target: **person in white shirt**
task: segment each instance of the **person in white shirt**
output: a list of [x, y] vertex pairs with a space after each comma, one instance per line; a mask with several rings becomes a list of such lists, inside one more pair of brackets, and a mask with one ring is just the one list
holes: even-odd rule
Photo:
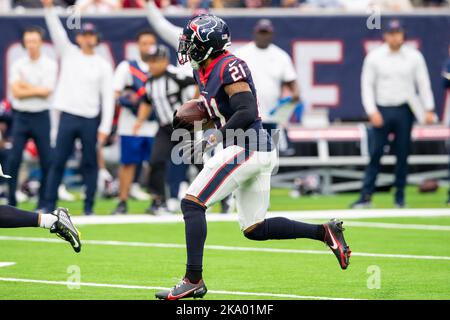
[[371, 197], [375, 190], [375, 184], [380, 166], [380, 160], [384, 152], [384, 148], [388, 141], [389, 134], [393, 133], [395, 137], [393, 144], [397, 159], [395, 171], [395, 205], [400, 208], [405, 206], [404, 190], [406, 183], [408, 166], [407, 161], [410, 150], [412, 125], [415, 117], [423, 122], [430, 124], [435, 122], [434, 101], [426, 64], [423, 55], [413, 47], [404, 44], [405, 36], [405, 30], [399, 20], [391, 20], [383, 28], [385, 43], [369, 52], [364, 61], [361, 78], [362, 102], [371, 124], [373, 128], [371, 136], [370, 151], [370, 162], [366, 168], [360, 198], [352, 204], [352, 208], [371, 207]]
[[[299, 102], [299, 90], [297, 82], [297, 75], [292, 60], [288, 54], [279, 47], [272, 43], [274, 32], [274, 28], [270, 20], [266, 19], [261, 19], [256, 24], [254, 30], [254, 41], [236, 50], [235, 55], [246, 61], [252, 73], [253, 81], [258, 89], [257, 94], [259, 109], [263, 123], [263, 127], [270, 133], [278, 127], [276, 120], [269, 112], [277, 105], [282, 94], [282, 90], [286, 87], [291, 93], [291, 102]], [[287, 155], [294, 150], [287, 150], [288, 147], [287, 136], [283, 130], [280, 133], [280, 153]]]
[[17, 202], [16, 198], [17, 180], [18, 173], [22, 160], [23, 151], [29, 139], [33, 139], [38, 151], [41, 171], [41, 177], [37, 210], [42, 210], [45, 205], [45, 192], [47, 177], [50, 166], [50, 132], [51, 128], [50, 123], [49, 108], [51, 104], [50, 97], [55, 87], [57, 74], [57, 63], [41, 52], [42, 45], [45, 32], [42, 28], [33, 26], [25, 29], [22, 39], [22, 43], [27, 52], [26, 56], [20, 58], [12, 64], [9, 83], [13, 98], [12, 106], [14, 110], [12, 132], [13, 145], [8, 158], [8, 171], [13, 176], [9, 181], [9, 205], [16, 206]]
[[157, 40], [155, 34], [149, 30], [142, 30], [137, 34], [136, 39], [139, 52], [139, 56], [135, 59], [122, 61], [116, 68], [114, 76], [114, 88], [117, 99], [121, 109], [118, 126], [118, 134], [120, 138], [121, 155], [120, 160], [121, 164], [119, 168], [119, 202], [112, 214], [126, 214], [128, 210], [127, 205], [127, 201], [130, 191], [130, 187], [136, 174], [136, 168], [141, 165], [143, 161], [148, 161], [152, 150], [153, 139], [158, 129], [158, 122], [145, 120], [138, 134], [133, 134], [133, 127], [137, 119], [137, 114], [140, 99], [145, 95], [145, 84], [148, 78], [149, 69], [148, 64], [142, 60], [151, 47], [155, 45]]
[[52, 211], [56, 205], [58, 187], [61, 182], [65, 165], [73, 150], [75, 139], [80, 138], [82, 145], [82, 157], [81, 170], [86, 188], [86, 195], [84, 203], [84, 214], [92, 214], [97, 183], [98, 170], [97, 155], [97, 144], [103, 145], [111, 130], [114, 111], [114, 93], [112, 84], [113, 72], [112, 66], [103, 58], [94, 51], [99, 41], [98, 33], [94, 25], [89, 23], [83, 24], [77, 34], [76, 41], [79, 47], [71, 43], [66, 32], [53, 7], [53, 0], [41, 0], [45, 8], [45, 18], [54, 46], [61, 60], [61, 69], [54, 99], [54, 107], [61, 112], [58, 133], [52, 166], [49, 175], [46, 195], [47, 207], [48, 212]]
[[82, 13], [95, 14], [99, 13], [101, 14], [110, 13], [119, 10], [121, 7], [121, 0], [77, 0], [75, 4], [76, 8]]

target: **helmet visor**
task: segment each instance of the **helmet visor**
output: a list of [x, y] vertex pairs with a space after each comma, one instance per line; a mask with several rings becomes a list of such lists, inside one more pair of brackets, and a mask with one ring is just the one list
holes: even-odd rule
[[188, 38], [183, 34], [180, 37], [178, 51], [177, 50], [178, 61], [180, 65], [184, 65], [186, 63], [190, 60], [189, 56], [189, 52], [193, 44], [192, 41], [186, 39]]

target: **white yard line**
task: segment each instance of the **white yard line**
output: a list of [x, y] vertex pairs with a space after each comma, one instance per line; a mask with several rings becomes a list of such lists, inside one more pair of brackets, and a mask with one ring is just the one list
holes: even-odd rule
[[[205, 249], [211, 250], [230, 251], [258, 252], [279, 253], [315, 254], [331, 254], [331, 251], [319, 250], [306, 250], [288, 249], [266, 248], [246, 247], [230, 246], [206, 245]], [[158, 243], [136, 242], [101, 240], [84, 240], [82, 244], [116, 246], [135, 247], [167, 248], [185, 249], [185, 244]], [[407, 254], [390, 254], [374, 253], [352, 252], [352, 256], [371, 257], [408, 259], [429, 260], [450, 260], [450, 257], [446, 256], [413, 255]], [[0, 236], [0, 241], [21, 241], [32, 242], [55, 243], [65, 243], [62, 240], [54, 238], [15, 237], [11, 236]]]
[[[170, 288], [151, 286], [142, 286], [132, 285], [114, 284], [92, 283], [81, 282], [79, 283], [60, 281], [37, 280], [33, 279], [7, 278], [0, 277], [0, 281], [9, 282], [35, 283], [53, 285], [59, 285], [72, 286], [77, 285], [89, 287], [94, 287], [115, 288], [124, 289], [147, 290], [167, 290]], [[230, 295], [239, 296], [257, 296], [277, 298], [307, 299], [322, 300], [355, 300], [357, 299], [349, 298], [325, 297], [319, 296], [307, 296], [288, 294], [267, 293], [255, 292], [224, 291], [222, 290], [208, 290], [209, 293], [214, 294]]]
[[450, 231], [450, 226], [438, 225], [433, 225], [413, 224], [391, 223], [368, 222], [352, 221], [345, 221], [343, 226], [362, 227], [374, 228], [389, 229], [398, 229], [419, 230], [442, 231]]
[[[348, 219], [378, 218], [401, 217], [434, 217], [445, 216], [450, 217], [450, 209], [366, 209], [364, 210], [332, 210], [310, 211], [276, 211], [268, 212], [267, 217], [288, 217], [294, 219], [329, 219], [333, 218]], [[153, 216], [141, 214], [128, 214], [130, 215], [100, 216], [73, 216], [73, 222], [78, 225], [116, 224], [157, 223], [183, 223], [183, 216], [180, 214], [176, 214], [157, 216]], [[211, 222], [218, 222], [227, 221], [238, 222], [237, 214], [207, 214], [207, 220]]]
[[6, 267], [15, 265], [17, 263], [13, 262], [0, 262], [0, 268], [2, 267]]

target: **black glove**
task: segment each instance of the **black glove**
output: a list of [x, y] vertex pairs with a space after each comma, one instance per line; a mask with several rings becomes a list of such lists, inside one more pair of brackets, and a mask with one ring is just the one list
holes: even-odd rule
[[198, 141], [190, 140], [186, 141], [185, 144], [181, 147], [182, 157], [184, 159], [184, 163], [188, 163], [193, 164], [202, 163], [202, 155], [209, 150], [213, 148], [217, 145], [217, 141], [215, 136], [211, 135], [208, 140], [204, 138]]

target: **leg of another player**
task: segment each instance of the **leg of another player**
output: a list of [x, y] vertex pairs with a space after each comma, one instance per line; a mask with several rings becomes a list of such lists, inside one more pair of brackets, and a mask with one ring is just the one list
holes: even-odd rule
[[49, 229], [51, 233], [55, 233], [61, 238], [69, 242], [73, 248], [75, 252], [79, 253], [81, 249], [80, 234], [76, 227], [73, 224], [67, 209], [63, 208], [59, 208], [50, 214], [42, 214], [18, 209], [8, 205], [0, 205], [0, 228], [12, 228], [35, 227], [40, 227], [45, 229]]
[[127, 205], [127, 201], [129, 196], [129, 192], [135, 176], [136, 164], [122, 164], [119, 168], [119, 203], [117, 207], [113, 212], [113, 214], [125, 214], [128, 210]]
[[0, 205], [0, 228], [8, 228], [31, 227], [40, 227], [48, 229], [57, 221], [57, 217], [53, 215], [47, 214], [40, 214], [33, 212], [26, 211], [18, 209], [12, 206]]

